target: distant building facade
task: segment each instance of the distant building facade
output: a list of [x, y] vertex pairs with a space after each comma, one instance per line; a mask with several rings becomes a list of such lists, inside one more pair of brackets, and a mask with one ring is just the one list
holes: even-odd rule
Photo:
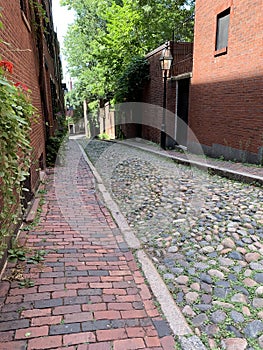
[[[227, 159], [257, 163], [262, 162], [263, 130], [263, 25], [262, 17], [263, 9], [263, 0], [248, 1], [244, 0], [209, 0], [205, 1], [196, 0], [193, 69], [191, 82], [190, 93], [189, 125], [201, 144], [205, 153], [215, 157], [223, 156]], [[195, 150], [195, 143], [188, 139], [188, 148]]]

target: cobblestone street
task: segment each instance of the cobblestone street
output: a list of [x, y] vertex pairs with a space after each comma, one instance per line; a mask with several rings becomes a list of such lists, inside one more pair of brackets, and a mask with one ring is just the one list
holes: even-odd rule
[[[68, 349], [73, 350], [130, 350], [134, 349], [169, 350], [175, 349], [188, 350], [220, 349], [233, 350], [257, 350], [263, 348], [263, 197], [262, 188], [258, 185], [242, 183], [213, 175], [193, 167], [177, 164], [170, 159], [120, 143], [80, 140], [97, 170], [87, 163], [76, 141], [70, 141], [65, 147], [66, 151], [58, 166], [47, 174], [46, 189], [42, 191], [44, 203], [38, 211], [40, 220], [28, 226], [23, 225], [19, 237], [19, 244], [24, 252], [20, 261], [8, 263], [0, 285], [1, 310], [0, 321], [0, 350]], [[96, 170], [101, 176], [106, 189], [117, 204], [139, 241], [139, 246], [135, 247], [116, 220], [113, 207], [105, 199]], [[148, 254], [167, 287], [153, 275], [157, 272], [146, 266], [144, 252]]]
[[263, 0], [205, 0], [0, 0], [0, 312], [0, 350], [263, 350], [263, 67], [262, 63], [263, 51]]
[[196, 335], [200, 336], [204, 344], [210, 349], [255, 349], [263, 349], [263, 194], [261, 186], [246, 184], [206, 173], [195, 168], [177, 164], [170, 160], [121, 144], [92, 141], [86, 147], [86, 151], [102, 178], [109, 191], [151, 258]]

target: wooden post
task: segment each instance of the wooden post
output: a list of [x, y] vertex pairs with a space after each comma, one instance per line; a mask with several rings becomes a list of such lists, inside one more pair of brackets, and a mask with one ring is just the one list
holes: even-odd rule
[[90, 132], [88, 126], [87, 111], [87, 101], [86, 98], [83, 102], [84, 118], [84, 123], [85, 133], [86, 137], [90, 137]]

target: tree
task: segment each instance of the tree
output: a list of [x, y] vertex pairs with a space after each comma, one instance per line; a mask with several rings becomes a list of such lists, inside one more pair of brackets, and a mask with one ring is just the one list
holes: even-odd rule
[[135, 57], [141, 57], [166, 41], [174, 39], [178, 41], [191, 41], [193, 36], [193, 18], [194, 0], [188, 0], [63, 0], [61, 3], [76, 11], [76, 20], [69, 28], [65, 42], [66, 51], [65, 52], [71, 74], [78, 79], [76, 87], [79, 91], [80, 96], [89, 100], [104, 99], [110, 99], [115, 95], [121, 77], [125, 76], [125, 72]]

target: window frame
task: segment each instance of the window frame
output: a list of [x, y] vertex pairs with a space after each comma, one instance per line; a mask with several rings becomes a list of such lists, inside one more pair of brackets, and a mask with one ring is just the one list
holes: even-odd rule
[[31, 32], [31, 27], [29, 21], [29, 11], [28, 4], [26, 0], [20, 0], [20, 5], [21, 15], [25, 25], [26, 25], [28, 31]]
[[[230, 21], [231, 7], [229, 7], [217, 14], [216, 19], [216, 27], [215, 48], [215, 56], [224, 55], [222, 54], [227, 54], [228, 50], [229, 33]], [[222, 45], [222, 42], [226, 44], [227, 45]], [[225, 24], [223, 21], [225, 18]]]
[[21, 11], [25, 14], [26, 18], [28, 13], [27, 4], [25, 0], [20, 0], [20, 7]]

